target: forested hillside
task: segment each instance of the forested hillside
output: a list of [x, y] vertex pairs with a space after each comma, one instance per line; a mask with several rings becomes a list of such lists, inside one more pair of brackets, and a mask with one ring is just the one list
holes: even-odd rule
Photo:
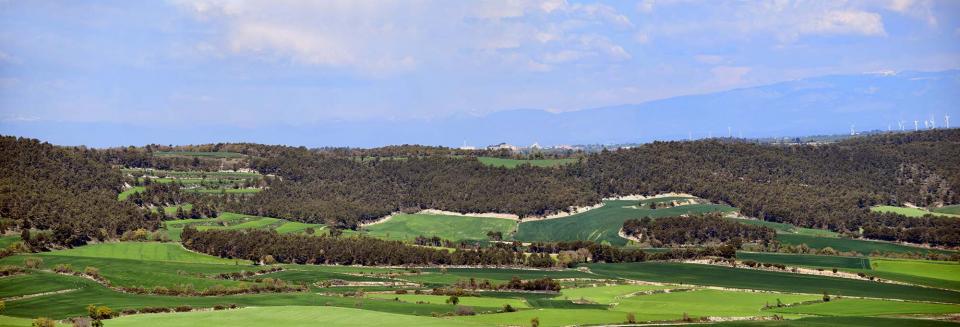
[[82, 244], [89, 240], [114, 238], [126, 231], [139, 228], [153, 229], [159, 225], [159, 217], [138, 209], [135, 205], [116, 201], [117, 194], [123, 185], [122, 174], [96, 159], [95, 150], [56, 147], [36, 140], [4, 136], [0, 138], [0, 215], [5, 225], [18, 226], [22, 231], [31, 228], [42, 230], [50, 230], [53, 234], [41, 233], [24, 239], [30, 243], [41, 247], [48, 241], [71, 245]]
[[130, 204], [115, 201], [125, 178], [111, 166], [204, 170], [250, 168], [277, 178], [261, 179], [259, 192], [244, 195], [204, 194], [181, 195], [178, 187], [148, 187], [142, 195], [133, 196], [144, 209], [181, 204], [184, 198], [211, 211], [233, 211], [350, 229], [397, 211], [412, 212], [427, 208], [463, 212], [491, 212], [515, 214], [521, 217], [540, 216], [598, 203], [602, 198], [619, 195], [682, 192], [739, 208], [743, 214], [770, 221], [829, 230], [868, 238], [952, 246], [960, 245], [960, 219], [931, 217], [909, 218], [898, 214], [870, 212], [869, 206], [880, 204], [902, 205], [907, 202], [922, 206], [960, 203], [960, 130], [935, 130], [915, 133], [886, 134], [852, 139], [835, 144], [776, 146], [736, 140], [712, 140], [689, 142], [657, 142], [633, 148], [595, 153], [577, 161], [555, 167], [519, 166], [511, 169], [485, 165], [472, 156], [450, 155], [442, 148], [403, 146], [361, 151], [243, 144], [222, 144], [175, 147], [155, 146], [98, 150], [58, 147], [27, 139], [3, 138], [2, 216], [41, 229], [60, 229], [62, 234], [77, 235], [78, 240], [106, 237], [137, 227], [155, 228], [159, 218]]

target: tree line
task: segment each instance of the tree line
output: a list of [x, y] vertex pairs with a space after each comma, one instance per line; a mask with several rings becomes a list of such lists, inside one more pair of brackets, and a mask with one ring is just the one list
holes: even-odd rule
[[709, 213], [687, 216], [664, 217], [655, 219], [647, 218], [625, 220], [622, 229], [626, 235], [637, 238], [653, 247], [672, 247], [690, 245], [719, 244], [726, 243], [739, 244], [743, 242], [751, 242], [766, 244], [775, 240], [776, 231], [770, 227], [749, 225], [723, 218], [720, 213]]

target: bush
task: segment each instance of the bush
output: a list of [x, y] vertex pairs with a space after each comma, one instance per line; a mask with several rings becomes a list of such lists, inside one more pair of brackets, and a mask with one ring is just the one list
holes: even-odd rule
[[7, 276], [17, 275], [18, 274], [25, 273], [26, 271], [25, 269], [17, 266], [9, 265], [2, 265], [4, 266], [0, 266], [0, 277]]
[[517, 310], [517, 309], [513, 307], [509, 304], [505, 304], [503, 308], [503, 311], [506, 312], [516, 312]]
[[396, 289], [395, 294], [406, 294], [408, 293], [407, 290], [399, 289], [401, 290], [397, 290]]
[[67, 264], [57, 264], [53, 269], [54, 271], [58, 273], [69, 274], [73, 272], [72, 267], [71, 265]]
[[225, 310], [227, 308], [223, 305], [221, 305], [217, 304], [219, 305], [214, 305], [213, 309], [217, 311], [221, 310]]
[[460, 306], [458, 305], [455, 310], [455, 314], [459, 316], [471, 316], [476, 314], [473, 308], [468, 306]]
[[99, 269], [96, 268], [91, 266], [87, 266], [84, 270], [84, 274], [94, 278], [100, 278], [100, 274]]
[[130, 308], [126, 308], [121, 310], [121, 313], [125, 315], [129, 315], [136, 314], [138, 311], [135, 309]]
[[88, 314], [91, 319], [96, 320], [108, 319], [112, 318], [115, 314], [111, 308], [104, 306], [97, 306], [92, 304], [87, 306]]
[[140, 309], [139, 310], [140, 313], [166, 313], [172, 311], [168, 308], [162, 307], [145, 307]]
[[451, 296], [446, 300], [446, 302], [447, 304], [451, 304], [455, 305], [459, 304], [459, 298], [455, 295]]
[[54, 321], [48, 318], [43, 317], [39, 317], [35, 319], [34, 319], [31, 326], [34, 327], [56, 327], [56, 325]]
[[626, 314], [626, 322], [631, 324], [635, 324], [636, 322], [635, 314], [631, 312]]
[[24, 260], [24, 266], [31, 269], [38, 269], [42, 266], [43, 260], [40, 258], [33, 257], [29, 257]]
[[173, 309], [177, 312], [189, 312], [193, 310], [193, 309], [191, 306], [187, 305], [180, 305], [182, 306], [178, 306]]
[[531, 319], [531, 327], [539, 327], [539, 324], [540, 322], [538, 317], [533, 317], [535, 318]]

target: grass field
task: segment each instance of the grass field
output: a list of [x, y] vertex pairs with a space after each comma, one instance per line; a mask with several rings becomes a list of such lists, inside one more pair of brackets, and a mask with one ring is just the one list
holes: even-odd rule
[[569, 269], [565, 270], [536, 270], [514, 269], [476, 268], [448, 268], [444, 274], [441, 269], [433, 268], [423, 269], [424, 274], [417, 276], [404, 276], [405, 280], [432, 285], [442, 285], [454, 283], [460, 280], [468, 280], [471, 278], [478, 280], [490, 280], [491, 282], [498, 283], [506, 282], [515, 276], [524, 279], [535, 279], [548, 277], [556, 279], [561, 278], [596, 278], [596, 276], [588, 273]]
[[230, 152], [202, 152], [180, 151], [157, 151], [153, 152], [154, 156], [178, 156], [195, 157], [218, 158], [235, 158], [244, 157], [245, 155], [240, 153]]
[[871, 268], [876, 271], [890, 272], [951, 281], [960, 282], [960, 265], [956, 262], [944, 261], [911, 260], [893, 259], [871, 259]]
[[584, 300], [601, 304], [610, 304], [619, 301], [624, 297], [638, 292], [674, 288], [670, 286], [644, 285], [636, 285], [628, 284], [626, 285], [614, 285], [593, 287], [567, 288], [561, 290], [561, 297], [573, 301]]
[[773, 315], [775, 313], [763, 311], [762, 308], [769, 303], [775, 305], [778, 299], [786, 304], [820, 299], [822, 295], [810, 295], [752, 292], [743, 292], [712, 290], [696, 290], [692, 291], [666, 293], [629, 297], [624, 299], [611, 310], [627, 312], [634, 312], [639, 320], [681, 320], [684, 312], [693, 317], [732, 317], [765, 316]]
[[884, 205], [882, 206], [877, 206], [871, 207], [871, 211], [878, 212], [887, 212], [900, 214], [909, 217], [921, 217], [927, 215], [931, 215], [956, 218], [960, 217], [960, 214], [951, 214], [949, 211], [955, 210], [951, 208], [946, 209], [947, 212], [941, 211], [930, 211], [923, 209], [906, 207], [888, 206]]
[[[517, 309], [531, 307], [525, 302], [519, 298], [484, 297], [468, 296], [462, 296], [457, 298], [459, 299], [459, 304], [473, 307], [478, 311], [495, 311], [502, 308], [506, 303]], [[378, 293], [368, 293], [366, 297], [375, 299], [392, 300], [396, 299], [402, 302], [412, 303], [445, 304], [450, 297], [449, 296], [418, 294], [400, 294]]]
[[118, 200], [120, 201], [124, 201], [131, 195], [137, 193], [143, 192], [147, 189], [146, 188], [142, 186], [134, 186], [129, 189], [125, 190], [118, 194]]
[[901, 327], [905, 326], [918, 327], [956, 327], [956, 324], [951, 322], [926, 319], [891, 318], [871, 317], [835, 317], [806, 317], [794, 320], [772, 321], [738, 321], [717, 323], [713, 325], [725, 327], [747, 326], [782, 327], [832, 327], [836, 326], [855, 327]]
[[911, 302], [862, 299], [835, 299], [829, 302], [825, 302], [801, 305], [789, 307], [773, 309], [769, 311], [783, 313], [828, 316], [865, 316], [888, 315], [919, 314], [937, 314], [960, 313], [960, 305]]
[[319, 306], [284, 306], [268, 308], [245, 308], [237, 310], [183, 313], [139, 315], [107, 320], [104, 326], [113, 327], [136, 326], [166, 326], [170, 327], [189, 326], [233, 326], [237, 327], [282, 326], [359, 326], [366, 325], [389, 326], [472, 326], [476, 324], [460, 321], [456, 321], [448, 319], [387, 313], [357, 309]]
[[503, 233], [506, 240], [516, 227], [516, 221], [507, 219], [425, 214], [397, 214], [387, 221], [382, 223], [365, 227], [364, 230], [370, 235], [380, 238], [400, 240], [412, 240], [418, 236], [424, 236], [428, 237], [437, 236], [441, 238], [455, 241], [466, 240], [487, 240], [486, 232], [491, 231], [498, 231]]
[[954, 205], [950, 205], [932, 209], [933, 212], [945, 214], [949, 214], [956, 215], [960, 216], [960, 204], [956, 204]]
[[20, 236], [16, 235], [9, 235], [5, 236], [0, 236], [0, 248], [6, 248], [11, 245], [21, 240]]
[[537, 167], [554, 167], [570, 163], [575, 163], [579, 159], [575, 158], [553, 159], [532, 159], [528, 160], [499, 158], [491, 157], [478, 157], [477, 160], [484, 164], [491, 166], [511, 168], [515, 168], [520, 165], [527, 164]]
[[48, 274], [30, 273], [7, 277], [3, 278], [0, 284], [0, 298], [5, 298], [65, 290], [78, 288], [78, 283], [74, 277], [52, 274]]
[[750, 260], [765, 263], [776, 263], [793, 266], [800, 266], [826, 268], [870, 269], [870, 259], [862, 257], [851, 257], [833, 256], [811, 255], [795, 254], [773, 253], [745, 252], [742, 251], [737, 253], [737, 259], [744, 260]]
[[472, 316], [465, 316], [450, 318], [460, 323], [478, 323], [487, 325], [504, 326], [530, 326], [532, 318], [539, 318], [539, 326], [547, 327], [560, 326], [587, 325], [612, 324], [626, 322], [626, 313], [599, 309], [535, 309], [533, 310], [521, 310], [516, 312], [508, 313], [487, 314]]
[[743, 219], [729, 218], [740, 223], [752, 225], [769, 227], [777, 231], [778, 234], [791, 234], [824, 237], [838, 237], [838, 233], [832, 231], [820, 229], [804, 228], [785, 223], [780, 223], [751, 219]]
[[644, 262], [642, 263], [612, 264], [587, 264], [591, 271], [600, 276], [638, 280], [701, 285], [798, 293], [818, 294], [826, 291], [830, 294], [925, 301], [960, 303], [960, 292], [903, 285], [809, 275], [732, 268], [706, 265], [665, 262]]
[[647, 216], [655, 218], [659, 217], [678, 216], [683, 214], [713, 212], [717, 211], [724, 212], [733, 211], [737, 209], [725, 205], [707, 204], [697, 204], [652, 210], [647, 208], [637, 208], [638, 201], [628, 200], [608, 200], [602, 207], [562, 218], [524, 222], [520, 223], [515, 239], [523, 242], [546, 241], [591, 240], [601, 242], [608, 242], [614, 245], [624, 245], [628, 242], [617, 234], [625, 220]]
[[227, 264], [233, 265], [236, 261], [188, 251], [178, 243], [134, 242], [121, 242], [119, 243], [104, 243], [88, 245], [71, 249], [50, 252], [39, 254], [43, 257], [56, 256], [101, 258], [108, 259], [125, 259], [149, 261], [162, 261], [196, 263]]
[[[224, 229], [244, 229], [248, 228], [257, 229], [274, 229], [281, 233], [303, 233], [308, 228], [314, 228], [316, 234], [329, 233], [325, 225], [319, 224], [312, 224], [289, 221], [277, 218], [248, 215], [228, 212], [223, 212], [216, 218], [190, 219], [185, 219], [165, 221], [164, 225], [171, 240], [176, 241], [180, 241], [183, 228], [187, 226], [193, 226], [199, 230]], [[348, 234], [353, 231], [344, 230], [344, 234]]]
[[864, 255], [868, 255], [875, 251], [897, 253], [909, 253], [913, 252], [922, 253], [927, 253], [931, 252], [947, 254], [956, 252], [902, 245], [887, 242], [825, 237], [819, 237], [803, 235], [783, 234], [778, 234], [777, 239], [783, 244], [789, 244], [794, 245], [807, 244], [809, 247], [818, 249], [828, 247], [844, 252], [855, 251]]
[[[121, 293], [106, 288], [93, 281], [79, 277], [62, 276], [74, 280], [76, 291], [59, 294], [41, 296], [7, 302], [4, 315], [18, 317], [31, 317], [45, 316], [57, 319], [68, 317], [85, 315], [87, 304], [105, 305], [116, 310], [147, 307], [189, 305], [199, 308], [217, 305], [236, 304], [240, 306], [259, 306], [326, 305], [341, 307], [354, 307], [359, 306], [367, 310], [417, 315], [428, 315], [434, 312], [442, 313], [453, 311], [453, 306], [442, 304], [413, 304], [393, 301], [365, 300], [352, 297], [326, 296], [310, 293], [257, 294], [213, 297], [188, 297], [140, 295]], [[51, 273], [41, 273], [45, 276], [58, 276]], [[141, 315], [138, 317], [155, 316], [153, 315]]]

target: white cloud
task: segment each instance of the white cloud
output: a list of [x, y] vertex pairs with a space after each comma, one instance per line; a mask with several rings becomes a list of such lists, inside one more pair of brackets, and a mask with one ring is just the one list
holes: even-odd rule
[[[524, 1], [510, 0], [471, 2], [445, 2], [436, 0], [406, 1], [387, 0], [383, 1], [337, 0], [315, 2], [284, 0], [270, 1], [174, 0], [178, 6], [191, 14], [199, 21], [219, 27], [217, 37], [202, 43], [207, 46], [212, 46], [227, 54], [271, 61], [285, 61], [301, 65], [345, 69], [375, 76], [394, 74], [417, 69], [419, 63], [439, 64], [445, 61], [452, 65], [458, 65], [476, 55], [483, 57], [500, 56], [502, 63], [545, 71], [543, 65], [571, 63], [581, 60], [623, 60], [631, 58], [627, 50], [589, 29], [600, 26], [624, 29], [632, 27], [632, 22], [613, 7], [597, 3], [569, 4], [563, 0]], [[581, 41], [584, 37], [603, 40], [587, 44]], [[209, 54], [211, 51], [184, 51], [197, 54]]]
[[742, 85], [745, 83], [744, 76], [752, 70], [750, 67], [734, 66], [718, 66], [710, 69], [713, 79], [709, 82], [716, 87], [723, 88], [727, 88]]
[[886, 7], [888, 9], [899, 13], [908, 16], [924, 20], [931, 26], [936, 26], [938, 22], [936, 17], [933, 13], [933, 2], [929, 0], [890, 0]]
[[813, 19], [802, 26], [799, 30], [799, 34], [858, 34], [871, 36], [886, 35], [881, 16], [876, 13], [849, 10], [847, 11], [832, 11], [824, 13], [819, 17]]

